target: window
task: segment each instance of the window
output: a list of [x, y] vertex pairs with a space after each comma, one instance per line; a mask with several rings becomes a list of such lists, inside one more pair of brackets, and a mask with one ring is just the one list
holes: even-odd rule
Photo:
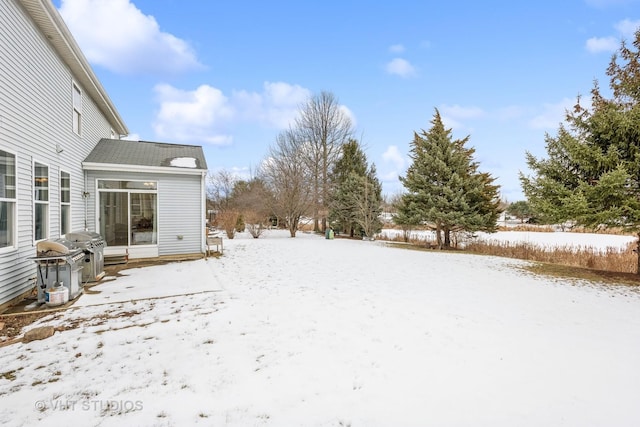
[[82, 107], [82, 95], [79, 87], [74, 83], [73, 86], [72, 103], [73, 101], [73, 132], [79, 135], [81, 134], [81, 129]]
[[60, 234], [64, 235], [70, 231], [71, 223], [71, 201], [70, 178], [70, 174], [61, 170], [60, 175]]
[[15, 247], [15, 241], [16, 195], [16, 184], [15, 180], [16, 174], [16, 155], [0, 150], [0, 250], [3, 248]]
[[98, 182], [99, 202], [99, 232], [105, 239], [107, 246], [156, 245], [157, 241], [158, 230], [157, 225], [157, 181], [123, 181], [101, 180]]
[[48, 166], [35, 162], [34, 163], [34, 240], [36, 241], [46, 239], [49, 232], [48, 228], [49, 216], [49, 187]]

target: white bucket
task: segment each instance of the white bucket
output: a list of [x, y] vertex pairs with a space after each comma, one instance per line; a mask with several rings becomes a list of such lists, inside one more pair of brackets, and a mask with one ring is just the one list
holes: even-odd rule
[[45, 294], [45, 302], [47, 306], [58, 306], [67, 303], [69, 300], [69, 289], [61, 284], [58, 286], [46, 289]]

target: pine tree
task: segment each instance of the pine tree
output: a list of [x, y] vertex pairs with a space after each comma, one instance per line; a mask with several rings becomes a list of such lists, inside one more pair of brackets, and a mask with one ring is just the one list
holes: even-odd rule
[[356, 177], [362, 177], [366, 175], [367, 171], [367, 160], [365, 154], [356, 140], [352, 139], [342, 146], [342, 152], [333, 169], [331, 175], [331, 181], [333, 185], [332, 197], [329, 205], [330, 209], [329, 216], [329, 220], [332, 225], [342, 232], [349, 234], [352, 238], [358, 225], [356, 218], [356, 212], [354, 200], [361, 191], [362, 187], [362, 180], [353, 178], [349, 179], [352, 174]]
[[414, 133], [414, 139], [411, 145], [411, 153], [412, 163], [408, 169], [406, 176], [399, 178], [407, 190], [399, 207], [401, 217], [419, 221], [431, 225], [436, 232], [438, 246], [447, 248], [451, 246], [451, 231], [466, 231], [495, 230], [499, 211], [498, 186], [493, 184], [494, 180], [489, 174], [478, 172], [478, 165], [473, 159], [474, 149], [465, 147], [469, 137], [454, 140], [450, 129], [445, 128], [437, 108], [428, 132]]
[[[561, 125], [557, 137], [546, 136], [547, 159], [538, 159], [527, 152], [527, 163], [535, 176], [526, 176], [521, 173], [520, 177], [525, 194], [536, 211], [541, 213], [548, 222], [558, 222], [570, 220], [588, 227], [622, 227], [639, 233], [640, 246], [640, 30], [638, 30], [631, 48], [623, 41], [618, 52], [612, 58], [607, 71], [613, 96], [608, 100], [602, 95], [597, 81], [591, 91], [591, 107], [587, 109], [581, 106], [579, 96], [573, 111], [567, 113], [565, 120], [567, 125]], [[638, 251], [638, 271], [640, 274], [640, 251]]]

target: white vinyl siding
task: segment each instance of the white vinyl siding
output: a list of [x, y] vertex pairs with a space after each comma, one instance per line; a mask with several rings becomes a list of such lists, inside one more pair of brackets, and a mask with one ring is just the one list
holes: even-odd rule
[[201, 201], [201, 177], [182, 175], [163, 180], [161, 184], [161, 189], [159, 196], [159, 206], [161, 222], [159, 228], [160, 255], [198, 252], [204, 234], [205, 216], [205, 209]]
[[[81, 164], [101, 138], [109, 138], [114, 127], [66, 64], [53, 49], [49, 41], [37, 28], [18, 0], [1, 0], [0, 5], [0, 93], [0, 150], [15, 154], [15, 197], [7, 201], [13, 209], [13, 247], [0, 248], [0, 306], [32, 289], [36, 279], [36, 265], [30, 257], [36, 256], [34, 242], [34, 162], [48, 165], [50, 177], [48, 238], [59, 238], [61, 233], [59, 176], [61, 168], [70, 175], [71, 230], [85, 228], [84, 174]], [[81, 131], [79, 135], [73, 132], [73, 100], [72, 89], [74, 82], [81, 91]]]

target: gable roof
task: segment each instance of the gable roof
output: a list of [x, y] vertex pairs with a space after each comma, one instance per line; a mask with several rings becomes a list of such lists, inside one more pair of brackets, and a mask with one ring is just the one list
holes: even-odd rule
[[31, 18], [40, 31], [44, 35], [63, 62], [67, 65], [84, 90], [88, 93], [109, 122], [115, 132], [122, 136], [129, 133], [127, 127], [79, 47], [51, 0], [17, 0]]
[[157, 142], [110, 139], [101, 139], [82, 164], [84, 170], [108, 170], [140, 172], [144, 171], [153, 172], [199, 174], [207, 170], [206, 160], [201, 146], [173, 144]]

